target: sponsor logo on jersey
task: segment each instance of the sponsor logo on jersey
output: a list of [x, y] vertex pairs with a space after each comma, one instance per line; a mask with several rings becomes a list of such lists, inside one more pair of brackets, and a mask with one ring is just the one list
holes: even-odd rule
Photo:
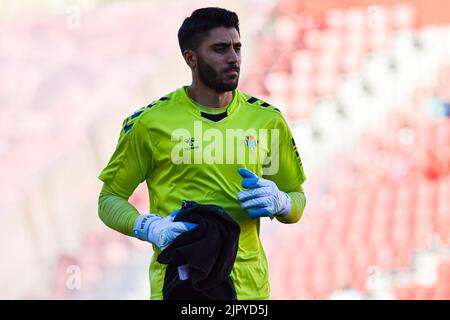
[[184, 139], [184, 142], [189, 146], [183, 149], [186, 150], [191, 150], [199, 148], [198, 144], [196, 147], [195, 142], [195, 138], [192, 137], [191, 139], [191, 137], [189, 138]]

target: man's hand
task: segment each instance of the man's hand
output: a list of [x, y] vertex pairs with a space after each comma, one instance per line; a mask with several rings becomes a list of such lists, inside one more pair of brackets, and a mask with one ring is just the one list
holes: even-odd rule
[[249, 212], [249, 216], [253, 219], [261, 217], [286, 216], [290, 213], [292, 206], [292, 201], [288, 195], [284, 192], [280, 191], [274, 182], [266, 179], [260, 178], [252, 172], [241, 167], [238, 171], [240, 175], [244, 178], [242, 182], [242, 187], [248, 190], [238, 192], [237, 198], [241, 203], [241, 207], [244, 209], [251, 209]]
[[136, 220], [134, 224], [134, 233], [136, 238], [150, 242], [163, 251], [172, 241], [181, 234], [187, 231], [191, 230], [197, 226], [197, 224], [186, 222], [172, 222], [180, 210], [176, 210], [165, 218], [156, 214], [140, 215]]

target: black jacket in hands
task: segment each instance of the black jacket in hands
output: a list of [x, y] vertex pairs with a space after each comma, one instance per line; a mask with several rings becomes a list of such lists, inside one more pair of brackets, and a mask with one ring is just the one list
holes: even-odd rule
[[237, 253], [240, 228], [234, 219], [221, 207], [214, 205], [201, 205], [192, 201], [183, 201], [183, 206], [173, 221], [183, 221], [199, 224], [196, 228], [180, 235], [164, 250], [159, 255], [156, 261], [168, 265], [166, 270], [163, 289], [163, 296], [165, 300], [186, 299], [223, 299], [236, 300], [236, 293], [230, 276]]

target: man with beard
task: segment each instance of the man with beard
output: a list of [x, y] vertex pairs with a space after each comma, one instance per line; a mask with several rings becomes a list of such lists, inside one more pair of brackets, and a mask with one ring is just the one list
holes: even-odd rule
[[[157, 256], [179, 235], [196, 227], [193, 223], [173, 221], [183, 200], [191, 200], [201, 204], [213, 204], [223, 207], [240, 226], [239, 246], [231, 277], [238, 299], [269, 299], [270, 293], [267, 260], [259, 237], [260, 219], [265, 217], [283, 223], [296, 223], [301, 217], [306, 201], [302, 187], [305, 177], [300, 159], [290, 130], [280, 111], [266, 102], [237, 90], [241, 63], [241, 46], [239, 24], [236, 13], [220, 8], [203, 8], [195, 11], [183, 23], [179, 30], [178, 35], [181, 52], [192, 73], [192, 82], [190, 86], [184, 86], [141, 108], [124, 121], [117, 148], [108, 164], [99, 177], [104, 183], [99, 199], [99, 216], [107, 226], [124, 234], [152, 243], [154, 252], [150, 267], [151, 299], [162, 299], [165, 266], [157, 262]], [[144, 181], [147, 185], [150, 201], [151, 214], [140, 214], [127, 200], [139, 184]]]

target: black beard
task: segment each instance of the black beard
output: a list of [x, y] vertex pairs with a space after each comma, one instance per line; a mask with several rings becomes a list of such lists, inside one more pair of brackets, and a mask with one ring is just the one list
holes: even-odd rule
[[238, 85], [239, 75], [234, 82], [230, 82], [226, 83], [222, 81], [220, 76], [218, 72], [208, 64], [198, 55], [198, 74], [201, 81], [207, 86], [219, 93], [231, 91], [236, 89]]

